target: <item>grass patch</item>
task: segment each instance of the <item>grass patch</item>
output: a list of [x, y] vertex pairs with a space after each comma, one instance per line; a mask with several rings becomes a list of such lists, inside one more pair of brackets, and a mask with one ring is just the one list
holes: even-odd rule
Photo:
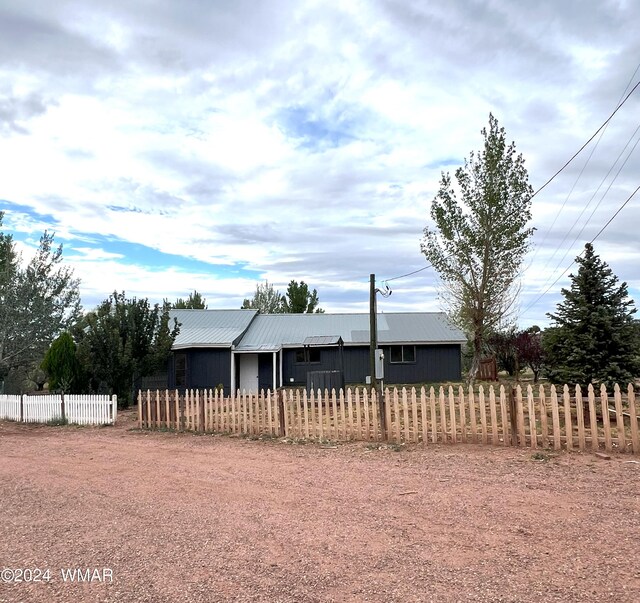
[[406, 445], [403, 443], [391, 443], [375, 442], [371, 442], [364, 445], [365, 450], [390, 450], [396, 452], [400, 452], [404, 450]]
[[68, 425], [69, 423], [68, 419], [66, 417], [58, 416], [48, 420], [45, 424], [48, 426], [59, 426]]
[[531, 455], [531, 459], [535, 461], [544, 462], [545, 462], [551, 459], [550, 455], [542, 452], [536, 452]]

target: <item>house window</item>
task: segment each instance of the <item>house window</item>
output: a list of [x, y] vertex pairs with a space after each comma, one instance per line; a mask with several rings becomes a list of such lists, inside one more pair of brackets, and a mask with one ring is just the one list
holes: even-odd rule
[[186, 353], [176, 353], [175, 356], [175, 387], [182, 387], [186, 386]]
[[409, 345], [401, 345], [397, 346], [390, 346], [390, 362], [394, 364], [403, 363], [415, 363], [416, 359], [416, 351], [415, 346]]
[[320, 348], [311, 348], [307, 347], [305, 348], [295, 350], [295, 362], [298, 364], [318, 364], [321, 362], [320, 357]]

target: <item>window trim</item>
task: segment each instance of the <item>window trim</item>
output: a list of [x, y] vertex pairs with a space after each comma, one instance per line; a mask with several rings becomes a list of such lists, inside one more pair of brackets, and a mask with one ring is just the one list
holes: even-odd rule
[[[187, 352], [176, 352], [174, 358], [174, 381], [176, 387], [186, 387], [187, 383]], [[184, 366], [179, 369], [178, 366], [179, 359], [182, 361]], [[181, 382], [180, 384], [179, 373], [181, 376]]]
[[[390, 364], [398, 365], [401, 364], [416, 364], [417, 360], [416, 345], [410, 345], [397, 345], [389, 346], [389, 360]], [[400, 348], [401, 360], [392, 360], [392, 350]], [[409, 360], [405, 359], [405, 351], [411, 348], [413, 351], [413, 359]]]
[[[294, 360], [296, 365], [321, 364], [321, 352], [320, 348], [316, 347], [312, 348], [308, 346], [303, 347], [295, 349], [295, 356]], [[311, 352], [317, 352], [317, 360], [313, 360], [311, 357]], [[302, 351], [303, 360], [299, 360], [298, 356]]]

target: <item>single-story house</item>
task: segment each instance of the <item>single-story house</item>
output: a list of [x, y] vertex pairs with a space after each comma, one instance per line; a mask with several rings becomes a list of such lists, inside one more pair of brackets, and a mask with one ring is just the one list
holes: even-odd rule
[[[306, 386], [308, 374], [329, 371], [339, 374], [341, 382], [347, 384], [364, 384], [369, 374], [369, 314], [259, 314], [256, 310], [172, 310], [171, 314], [180, 324], [180, 332], [174, 343], [168, 369], [167, 384], [170, 389], [224, 387], [225, 391], [237, 390], [256, 391], [288, 386]], [[377, 314], [378, 346], [384, 353], [384, 382], [407, 384], [461, 379], [461, 347], [467, 340], [461, 331], [450, 324], [443, 313], [381, 313]]]

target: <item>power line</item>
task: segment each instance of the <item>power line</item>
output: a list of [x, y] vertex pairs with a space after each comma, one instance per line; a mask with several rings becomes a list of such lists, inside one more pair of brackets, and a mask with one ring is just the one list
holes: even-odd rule
[[[598, 147], [606, 130], [606, 126], [601, 132], [600, 136], [591, 150], [578, 175], [573, 183], [561, 206], [548, 229], [547, 229], [543, 239], [536, 248], [534, 255], [531, 261], [533, 263], [539, 251], [544, 245], [547, 239], [551, 233], [557, 221], [567, 204], [574, 190], [581, 178], [586, 168]], [[554, 252], [550, 260], [548, 260], [546, 266], [555, 256], [564, 242], [564, 239]]]
[[[533, 256], [529, 262], [525, 271], [529, 269], [546, 241], [567, 203], [601, 141], [610, 121], [615, 114], [640, 84], [640, 80], [627, 95], [627, 91], [631, 85], [640, 67], [640, 62], [639, 62], [629, 80], [618, 100], [616, 109], [592, 136], [556, 174], [555, 174], [539, 189], [532, 196], [532, 198], [552, 181], [596, 136], [600, 131], [600, 136], [591, 151], [565, 199], [555, 216], [551, 225], [546, 231], [541, 243], [537, 244]], [[543, 270], [547, 267], [559, 251], [573, 228], [573, 225], [571, 229], [565, 236], [562, 241], [555, 249], [552, 255], [545, 264]], [[547, 281], [551, 278], [559, 266], [564, 261], [571, 248], [569, 248], [564, 255], [556, 267], [551, 273]], [[597, 189], [586, 207], [584, 207], [577, 221], [579, 221], [597, 193]], [[623, 149], [618, 158], [614, 163], [607, 174], [608, 176], [624, 151]], [[606, 175], [598, 188], [599, 189], [606, 179]], [[635, 131], [625, 148], [625, 150], [635, 133]], [[590, 220], [594, 212], [592, 212], [588, 220]]]
[[[605, 128], [618, 111], [621, 108], [640, 85], [640, 81], [638, 81], [631, 90], [606, 120], [570, 159], [538, 189], [534, 192], [530, 199], [532, 199], [558, 176], [584, 149], [598, 134], [604, 128]], [[421, 272], [433, 266], [430, 264], [417, 270], [390, 278], [380, 280], [385, 283], [408, 277]], [[640, 63], [634, 72], [634, 76], [640, 67]], [[560, 276], [549, 288], [559, 280]], [[541, 297], [546, 294], [547, 290]], [[626, 85], [628, 89], [629, 84]]]
[[572, 162], [597, 135], [603, 128], [605, 128], [618, 111], [621, 108], [640, 85], [640, 79], [623, 100], [616, 108], [613, 112], [584, 144], [580, 148], [567, 162], [538, 189], [534, 192], [530, 199], [532, 199], [549, 184]]
[[640, 184], [629, 197], [625, 201], [612, 216], [601, 229], [593, 238], [590, 242], [593, 243], [604, 231], [607, 227], [615, 218], [620, 212], [624, 208], [640, 189]]
[[382, 279], [381, 282], [388, 282], [411, 276], [432, 267], [432, 265], [430, 264], [420, 269], [401, 275], [386, 279]]
[[[616, 211], [595, 236], [591, 239], [590, 243], [593, 243], [604, 231], [621, 211], [638, 192], [640, 189], [640, 184]], [[576, 260], [574, 259], [569, 265], [544, 292], [537, 297], [533, 302], [529, 304], [521, 314], [522, 315], [528, 311], [550, 291], [574, 264]], [[583, 251], [578, 256], [582, 255]]]
[[[640, 143], [640, 137], [635, 143], [620, 166], [618, 170], [599, 200], [564, 254], [551, 273], [554, 274], [564, 261], [588, 224], [615, 182], [639, 143]], [[632, 139], [640, 129], [640, 125], [638, 127], [619, 155], [607, 174], [605, 176], [587, 204], [583, 209], [574, 224], [565, 235], [560, 245], [562, 246], [574, 227], [578, 223], [609, 175], [622, 156]]]

